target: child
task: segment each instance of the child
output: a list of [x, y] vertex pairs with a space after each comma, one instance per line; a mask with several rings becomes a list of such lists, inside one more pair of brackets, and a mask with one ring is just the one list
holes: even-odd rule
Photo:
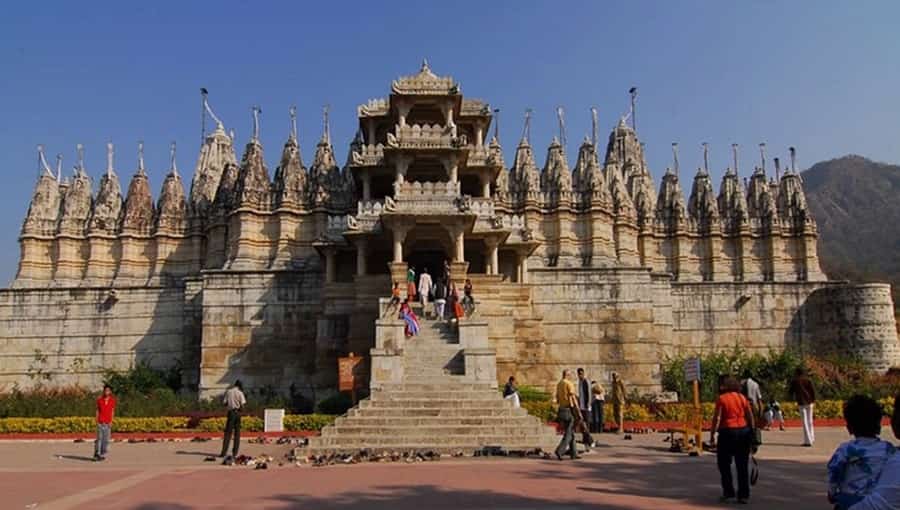
[[390, 302], [386, 308], [385, 313], [382, 317], [389, 315], [392, 311], [396, 309], [399, 305], [401, 301], [401, 291], [399, 282], [395, 281], [392, 290], [392, 294]]
[[844, 509], [850, 507], [871, 492], [878, 480], [885, 462], [895, 451], [894, 446], [878, 438], [880, 431], [883, 412], [880, 405], [874, 400], [865, 396], [857, 395], [850, 398], [844, 405], [844, 415], [847, 429], [855, 438], [840, 445], [828, 463], [828, 501]]
[[95, 442], [93, 461], [105, 461], [108, 450], [108, 446], [111, 438], [111, 426], [114, 416], [116, 405], [116, 400], [113, 395], [111, 386], [107, 384], [103, 386], [102, 395], [97, 399], [96, 406], [97, 438]]
[[776, 400], [772, 399], [768, 404], [765, 411], [765, 430], [769, 430], [773, 424], [773, 423], [777, 421], [779, 425], [779, 430], [785, 431], [783, 415], [780, 408], [780, 404]]

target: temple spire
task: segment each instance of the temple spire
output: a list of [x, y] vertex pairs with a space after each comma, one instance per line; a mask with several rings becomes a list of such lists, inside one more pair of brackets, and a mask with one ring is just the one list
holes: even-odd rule
[[706, 174], [710, 173], [709, 172], [709, 156], [708, 158], [709, 150], [709, 145], [706, 141], [702, 143], [703, 151], [703, 157], [704, 165], [703, 169]]
[[44, 150], [44, 146], [40, 143], [37, 147], [38, 152], [39, 172], [46, 172], [49, 177], [55, 177], [47, 162], [45, 158]]
[[178, 177], [178, 174], [176, 162], [176, 142], [172, 141], [170, 147], [170, 174]]
[[559, 139], [560, 143], [564, 151], [567, 144], [566, 135], [565, 123], [564, 116], [564, 110], [562, 106], [558, 106], [556, 110], [558, 120], [559, 128]]
[[[329, 112], [330, 106], [327, 104], [323, 106], [323, 129], [322, 142], [330, 145], [330, 131]], [[427, 61], [423, 61], [423, 69], [427, 69]]]
[[143, 141], [138, 141], [138, 173], [145, 174], [144, 157], [144, 145]]
[[530, 143], [530, 130], [531, 118], [533, 111], [530, 107], [525, 110], [525, 118], [522, 137], [522, 141], [526, 143]]
[[630, 114], [632, 122], [632, 130], [636, 132], [636, 107], [637, 87], [631, 87], [629, 90], [631, 105]]
[[57, 165], [56, 170], [56, 177], [57, 181], [61, 183], [63, 179], [62, 169], [62, 165], [63, 155], [59, 152], [56, 157], [56, 161]]
[[678, 177], [679, 173], [678, 147], [678, 142], [672, 142], [673, 163], [675, 176]]
[[295, 105], [293, 105], [289, 108], [290, 122], [290, 139], [296, 142], [298, 140], [297, 119], [297, 109]]
[[255, 105], [252, 108], [253, 127], [252, 136], [251, 135], [252, 141], [259, 142], [260, 127], [260, 123], [259, 116], [261, 112], [261, 108]]
[[734, 173], [739, 176], [738, 161], [738, 149], [739, 145], [737, 143], [733, 143], [731, 144], [733, 156]]
[[112, 142], [107, 142], [107, 164], [106, 175], [111, 176], [114, 172], [114, 147]]
[[764, 174], [765, 174], [766, 168], [766, 143], [762, 141], [759, 145], [761, 161], [761, 169], [763, 173]]
[[204, 87], [201, 92], [203, 99], [203, 103], [204, 109], [209, 116], [216, 122], [217, 126], [217, 130], [220, 129], [224, 130], [224, 126], [222, 122], [215, 114], [209, 105], [207, 96], [208, 92]]
[[84, 159], [84, 148], [83, 144], [76, 144], [76, 150], [77, 158], [76, 165], [75, 169], [77, 174], [85, 174]]

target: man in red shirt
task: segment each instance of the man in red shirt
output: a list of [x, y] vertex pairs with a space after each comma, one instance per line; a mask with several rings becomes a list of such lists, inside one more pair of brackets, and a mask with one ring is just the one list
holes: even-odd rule
[[95, 442], [95, 450], [93, 460], [98, 461], [106, 460], [106, 456], [111, 434], [111, 426], [114, 416], [116, 400], [109, 385], [104, 385], [103, 392], [97, 401], [96, 419], [97, 421], [97, 438]]

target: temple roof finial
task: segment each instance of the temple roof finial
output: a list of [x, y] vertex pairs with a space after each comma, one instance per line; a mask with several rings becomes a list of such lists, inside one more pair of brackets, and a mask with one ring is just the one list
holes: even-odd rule
[[734, 166], [733, 169], [735, 174], [739, 174], [738, 161], [738, 152], [739, 144], [735, 143], [731, 144], [733, 155], [733, 162]]
[[500, 112], [500, 108], [493, 108], [494, 129], [493, 140], [496, 140], [499, 144], [499, 130]]
[[526, 143], [530, 143], [530, 130], [531, 118], [533, 111], [531, 108], [526, 108], [525, 113], [525, 118], [523, 130], [522, 141]]
[[776, 158], [773, 159], [775, 167], [776, 179], [776, 181], [780, 181], [781, 174], [780, 163], [780, 159], [776, 157]]
[[138, 173], [143, 174], [145, 173], [144, 158], [144, 145], [143, 141], [138, 141]]
[[179, 177], [177, 169], [176, 160], [176, 142], [172, 141], [170, 147], [170, 174]]
[[558, 119], [559, 129], [559, 143], [565, 148], [567, 143], [566, 136], [566, 130], [564, 116], [564, 110], [562, 106], [557, 106], [556, 110]]
[[323, 128], [322, 143], [330, 144], [330, 130], [329, 113], [330, 105], [327, 104], [323, 106]]
[[201, 92], [203, 99], [203, 105], [206, 112], [217, 124], [217, 130], [222, 129], [224, 132], [224, 127], [222, 122], [215, 114], [209, 105], [207, 97], [208, 92], [205, 88], [201, 88]]
[[251, 109], [252, 113], [253, 123], [253, 129], [251, 137], [252, 141], [259, 142], [260, 124], [259, 116], [261, 112], [261, 108], [257, 105], [254, 105]]
[[706, 141], [702, 143], [703, 151], [703, 157], [704, 163], [703, 170], [707, 175], [709, 172], [709, 145]]
[[107, 164], [106, 175], [111, 176], [114, 172], [114, 147], [111, 141], [107, 143]]
[[44, 150], [44, 146], [40, 143], [37, 147], [38, 153], [39, 171], [46, 172], [49, 177], [55, 177], [47, 162], [45, 158]]
[[759, 145], [761, 161], [761, 169], [763, 173], [764, 174], [765, 174], [766, 166], [766, 143], [762, 141]]
[[84, 148], [83, 144], [76, 144], [76, 150], [77, 158], [76, 165], [75, 169], [77, 174], [85, 174], [84, 159]]
[[597, 150], [598, 136], [598, 109], [592, 106], [590, 109], [592, 118], [592, 126], [591, 143], [593, 146], [595, 151]]
[[60, 152], [56, 156], [57, 165], [56, 172], [56, 177], [57, 181], [61, 183], [63, 179], [62, 168], [62, 164], [63, 156]]
[[291, 122], [290, 129], [290, 139], [296, 142], [298, 138], [297, 121], [297, 109], [295, 105], [291, 105], [289, 109], [290, 121]]
[[427, 58], [423, 58], [420, 70], [422, 72], [429, 72], [431, 71], [428, 63]]
[[632, 128], [636, 133], [636, 113], [635, 109], [636, 107], [637, 87], [632, 86], [629, 90], [631, 105], [629, 116], [630, 114], [632, 121]]
[[796, 151], [795, 147], [791, 146], [789, 150], [791, 161], [790, 171], [795, 174], [796, 172]]
[[676, 177], [679, 175], [679, 170], [678, 147], [678, 142], [672, 142], [673, 163], [674, 169], [674, 173]]

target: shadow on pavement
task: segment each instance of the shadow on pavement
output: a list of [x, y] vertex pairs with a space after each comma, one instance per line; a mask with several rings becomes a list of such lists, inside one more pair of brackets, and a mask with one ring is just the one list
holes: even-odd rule
[[56, 457], [60, 459], [69, 460], [75, 460], [79, 461], [92, 462], [94, 461], [93, 457], [89, 456], [69, 455], [61, 454], [57, 454]]

